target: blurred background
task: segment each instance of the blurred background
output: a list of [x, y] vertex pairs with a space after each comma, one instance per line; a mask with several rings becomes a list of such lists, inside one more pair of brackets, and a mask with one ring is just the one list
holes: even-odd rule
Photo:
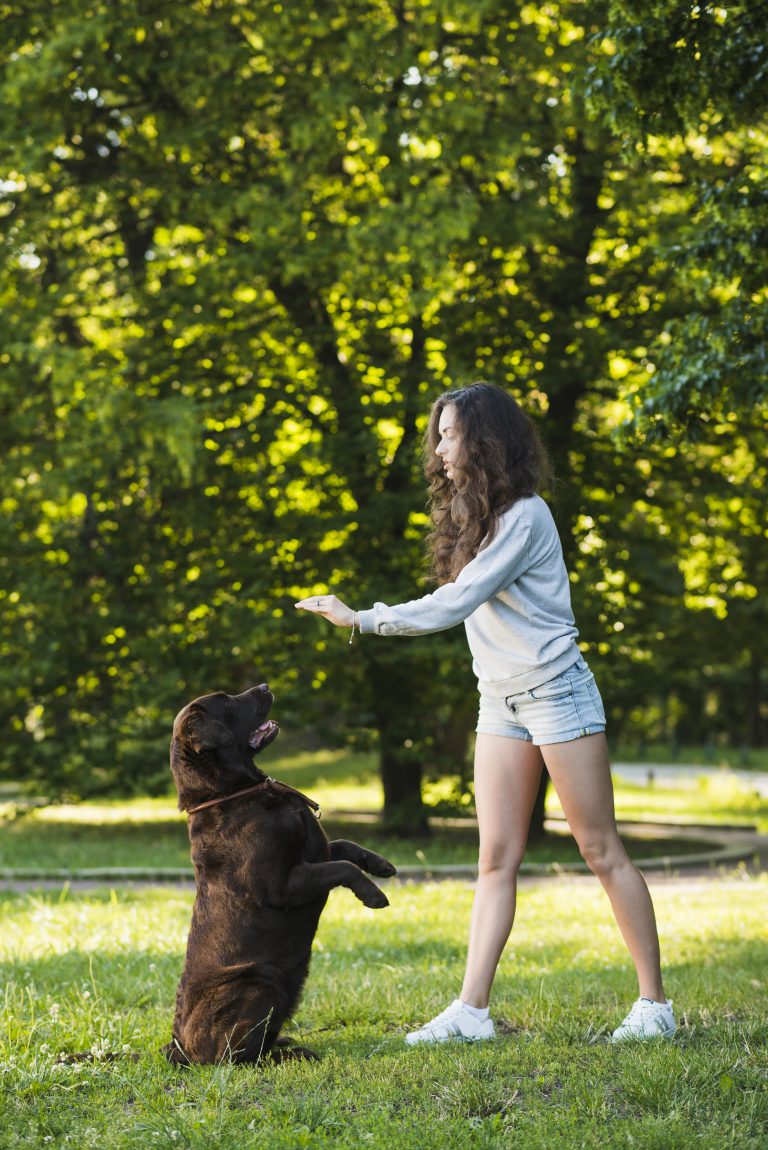
[[52, 799], [169, 793], [168, 744], [174, 714], [195, 695], [270, 682], [286, 748], [348, 748], [375, 753], [388, 824], [407, 830], [425, 826], [424, 783], [453, 775], [458, 805], [468, 793], [477, 694], [462, 629], [417, 639], [356, 638], [294, 611], [296, 598], [331, 590], [357, 609], [425, 594], [426, 513], [420, 442], [431, 402], [446, 388], [485, 378], [508, 388], [536, 418], [556, 468], [550, 499], [566, 553], [581, 644], [602, 688], [614, 753], [757, 763], [768, 738], [765, 479], [766, 475], [767, 57], [758, 6], [647, 3], [359, 2], [281, 4], [234, 0], [66, 0], [0, 7], [0, 713], [3, 735], [0, 778]]

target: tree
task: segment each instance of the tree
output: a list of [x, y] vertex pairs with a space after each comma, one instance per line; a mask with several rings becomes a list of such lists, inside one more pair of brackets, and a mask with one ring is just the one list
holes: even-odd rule
[[679, 275], [694, 292], [694, 308], [665, 325], [652, 350], [656, 371], [637, 395], [638, 417], [642, 427], [663, 436], [670, 421], [700, 435], [711, 417], [765, 403], [768, 390], [765, 307], [768, 276], [768, 202], [765, 179], [768, 150], [768, 57], [765, 39], [767, 9], [764, 3], [681, 4], [673, 0], [648, 0], [641, 4], [610, 0], [607, 24], [595, 38], [598, 50], [587, 86], [592, 105], [630, 149], [651, 157], [672, 136], [678, 137], [695, 163], [691, 175], [691, 217], [689, 227], [681, 231], [668, 255], [678, 263]]
[[[616, 578], [636, 584], [632, 650], [659, 647], [653, 616], [661, 606], [680, 628], [679, 583], [657, 578], [652, 527], [638, 508], [649, 448], [622, 446], [608, 434], [632, 412], [621, 396], [644, 379], [656, 330], [689, 308], [695, 285], [676, 275], [670, 252], [690, 209], [690, 172], [699, 159], [673, 140], [647, 158], [623, 154], [611, 131], [587, 116], [576, 79], [586, 72], [602, 10], [567, 4], [538, 8], [495, 0], [455, 5], [448, 16], [420, 3], [338, 3], [332, 10], [188, 0], [93, 1], [87, 21], [73, 1], [2, 8], [0, 146], [8, 174], [2, 188], [3, 488], [8, 494], [0, 581], [5, 718], [15, 731], [5, 768], [17, 776], [34, 770], [61, 792], [162, 784], [169, 719], [194, 693], [270, 679], [286, 728], [306, 723], [332, 737], [373, 732], [380, 754], [387, 820], [403, 829], [424, 828], [421, 774], [466, 759], [475, 690], [460, 634], [353, 645], [309, 620], [293, 622], [293, 601], [330, 586], [355, 606], [412, 596], [422, 584], [425, 517], [418, 447], [429, 403], [446, 386], [485, 374], [519, 394], [540, 420], [560, 475], [555, 504], [590, 657], [608, 658], [617, 646]], [[628, 570], [647, 551], [641, 580]]]

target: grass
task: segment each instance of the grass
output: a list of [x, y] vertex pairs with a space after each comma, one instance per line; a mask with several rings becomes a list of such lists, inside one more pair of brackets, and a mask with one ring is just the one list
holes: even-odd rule
[[[141, 802], [94, 805], [87, 809], [62, 807], [46, 811], [35, 811], [3, 826], [0, 841], [0, 870], [70, 871], [105, 868], [191, 868], [186, 820], [173, 814], [169, 803]], [[330, 838], [351, 838], [375, 849], [400, 866], [473, 865], [477, 858], [477, 829], [472, 825], [437, 829], [432, 836], [406, 839], [382, 833], [376, 825], [330, 814], [323, 818], [323, 827]], [[550, 833], [542, 843], [532, 844], [526, 857], [528, 865], [556, 864], [563, 865], [581, 862], [579, 852], [569, 833]], [[686, 851], [705, 850], [708, 844], [695, 839], [681, 843], [671, 835], [652, 839], [641, 835], [625, 839], [630, 853], [636, 858], [671, 856]], [[112, 816], [125, 815], [125, 821], [112, 823]]]
[[[1, 894], [0, 975], [5, 992], [0, 1002], [0, 1146], [135, 1150], [256, 1149], [459, 1150], [489, 1147], [541, 1150], [559, 1147], [762, 1150], [768, 1126], [765, 919], [768, 878], [658, 885], [654, 891], [670, 992], [682, 1027], [672, 1043], [613, 1048], [604, 1038], [633, 998], [633, 979], [604, 895], [590, 879], [531, 882], [521, 888], [518, 922], [496, 978], [494, 1011], [504, 1033], [494, 1044], [407, 1049], [403, 1030], [438, 1011], [456, 991], [461, 975], [472, 892], [470, 883], [389, 884], [390, 909], [370, 912], [343, 890], [332, 893], [317, 936], [312, 971], [291, 1032], [319, 1052], [322, 1062], [260, 1069], [225, 1065], [176, 1072], [157, 1053], [168, 1036], [191, 907], [191, 894], [165, 890]], [[98, 1053], [132, 1050], [139, 1058], [58, 1066], [57, 1053], [91, 1048]]]
[[[0, 868], [86, 869], [100, 867], [189, 867], [189, 852], [185, 818], [177, 810], [173, 797], [154, 799], [116, 800], [39, 808], [13, 819], [13, 803], [0, 808]], [[429, 839], [406, 839], [382, 835], [372, 817], [382, 806], [382, 792], [373, 757], [329, 751], [272, 757], [267, 768], [277, 777], [315, 796], [325, 810], [323, 824], [330, 837], [351, 837], [380, 850], [399, 866], [473, 864], [477, 853], [477, 832], [473, 826], [437, 828]], [[639, 785], [616, 779], [617, 813], [624, 819], [654, 818], [663, 821], [754, 824], [768, 834], [768, 800], [725, 770], [712, 776], [695, 775], [673, 786]], [[663, 839], [635, 833], [625, 841], [634, 858], [659, 857], [702, 849], [696, 841], [676, 842], [672, 831]], [[569, 864], [579, 860], [578, 850], [569, 835], [549, 835], [542, 844], [532, 844], [527, 855], [528, 864]], [[448, 778], [426, 785], [426, 798], [432, 804], [443, 804], [449, 798], [457, 780]], [[556, 796], [550, 787], [548, 813], [556, 817], [560, 811]], [[354, 818], [343, 812], [359, 812]], [[361, 822], [361, 813], [371, 818]]]
[[627, 761], [654, 764], [701, 765], [718, 766], [728, 769], [751, 769], [768, 771], [768, 747], [736, 747], [720, 741], [697, 745], [680, 746], [667, 743], [634, 743], [626, 741], [613, 748], [612, 754], [615, 761]]

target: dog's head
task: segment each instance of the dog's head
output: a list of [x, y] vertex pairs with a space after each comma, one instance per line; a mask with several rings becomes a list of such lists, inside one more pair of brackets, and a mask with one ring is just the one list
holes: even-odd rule
[[268, 717], [274, 699], [265, 683], [234, 696], [217, 692], [195, 699], [181, 710], [174, 721], [171, 749], [171, 769], [177, 786], [180, 809], [186, 809], [199, 803], [254, 784], [266, 776], [253, 765], [253, 757], [275, 739], [279, 730], [278, 724]]

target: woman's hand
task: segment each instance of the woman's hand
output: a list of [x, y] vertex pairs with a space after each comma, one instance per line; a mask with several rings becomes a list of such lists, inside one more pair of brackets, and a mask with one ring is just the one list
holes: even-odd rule
[[343, 627], [351, 627], [355, 619], [355, 612], [334, 595], [323, 595], [307, 598], [296, 603], [296, 608], [320, 615], [336, 626]]

